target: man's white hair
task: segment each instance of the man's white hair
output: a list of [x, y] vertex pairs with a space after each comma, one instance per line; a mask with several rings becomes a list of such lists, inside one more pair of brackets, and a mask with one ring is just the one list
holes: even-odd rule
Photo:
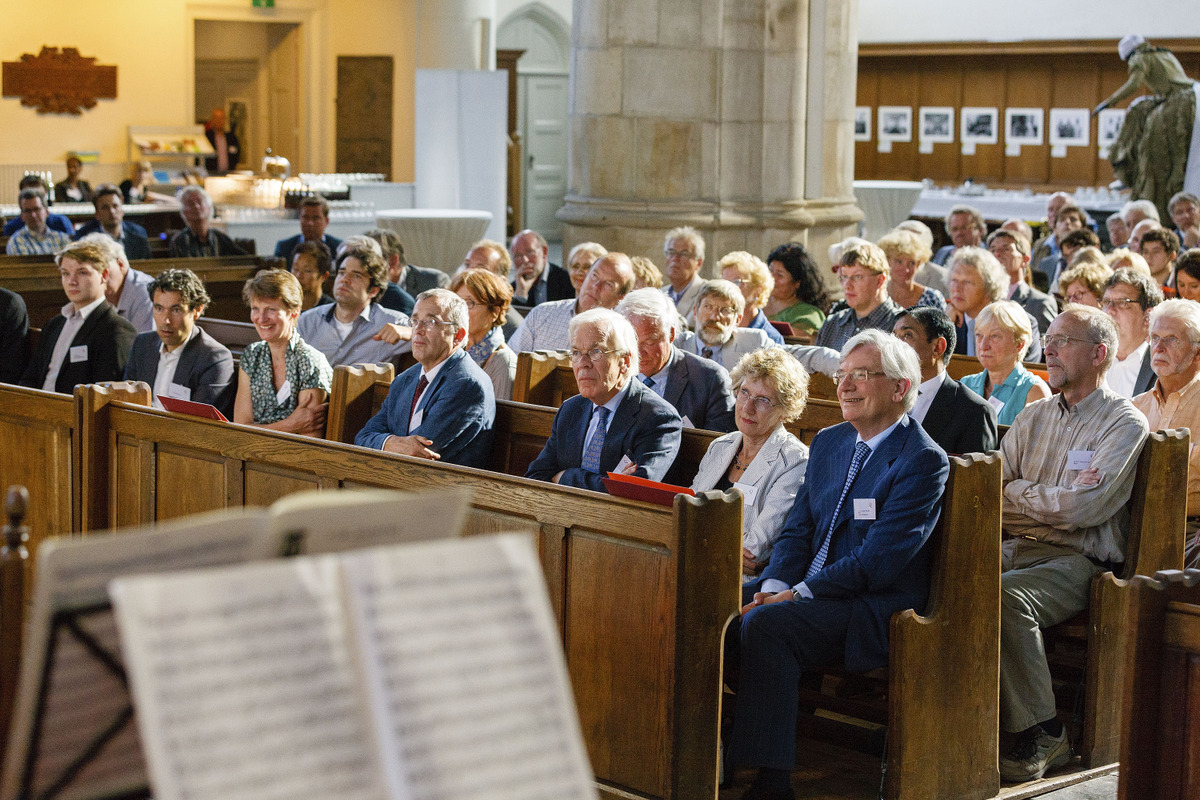
[[178, 201], [182, 204], [187, 197], [192, 194], [196, 194], [200, 195], [209, 212], [209, 217], [212, 218], [214, 206], [210, 197], [203, 187], [192, 185], [187, 185], [180, 190], [177, 196]]
[[868, 329], [852, 337], [844, 346], [840, 354], [843, 361], [854, 350], [863, 345], [872, 345], [879, 351], [883, 371], [888, 378], [909, 380], [909, 386], [903, 401], [906, 412], [910, 412], [915, 405], [921, 380], [920, 364], [915, 350], [900, 339], [876, 329]]
[[103, 251], [109, 263], [110, 268], [116, 268], [123, 273], [129, 266], [129, 261], [122, 244], [105, 233], [97, 231], [82, 237], [79, 241], [95, 245]]
[[1138, 223], [1129, 223], [1129, 217], [1130, 213], [1135, 211], [1140, 212], [1143, 218], [1147, 218], [1161, 223], [1160, 215], [1157, 208], [1153, 202], [1148, 200], [1138, 200], [1126, 202], [1120, 209], [1119, 214], [1128, 227], [1131, 228]]
[[1165, 300], [1150, 311], [1149, 323], [1152, 329], [1159, 319], [1175, 320], [1185, 327], [1192, 345], [1200, 344], [1200, 302], [1178, 298]]
[[[427, 290], [419, 294], [416, 298], [414, 306], [424, 300], [429, 299], [434, 303], [438, 313], [445, 321], [453, 323], [457, 329], [469, 332], [469, 313], [465, 300], [453, 292], [441, 287]], [[461, 341], [465, 345], [466, 337]]]
[[679, 226], [668, 231], [664, 238], [664, 249], [668, 248], [673, 240], [680, 239], [686, 240], [691, 244], [697, 259], [703, 261], [705, 254], [705, 242], [703, 237], [693, 226]]
[[983, 289], [991, 303], [1003, 299], [1009, 287], [1008, 273], [995, 257], [987, 250], [980, 247], [964, 247], [956, 250], [948, 265], [950, 272], [953, 273], [954, 268], [961, 264], [975, 269], [983, 284]]
[[568, 327], [569, 339], [573, 340], [577, 329], [581, 326], [590, 324], [596, 326], [602, 340], [606, 346], [616, 350], [621, 354], [629, 354], [630, 364], [625, 380], [639, 372], [638, 343], [636, 333], [627, 319], [613, 310], [597, 307], [580, 313], [572, 317]]
[[625, 318], [638, 317], [656, 324], [665, 335], [669, 335], [671, 329], [676, 322], [677, 314], [675, 307], [661, 290], [647, 287], [630, 292], [620, 301], [614, 310]]

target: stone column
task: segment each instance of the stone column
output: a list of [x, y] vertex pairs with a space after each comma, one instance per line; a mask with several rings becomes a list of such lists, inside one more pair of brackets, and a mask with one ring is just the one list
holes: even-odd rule
[[568, 194], [558, 216], [565, 224], [563, 249], [592, 238], [611, 248], [649, 256], [661, 267], [663, 234], [675, 225], [688, 224], [700, 229], [707, 239], [706, 275], [712, 276], [719, 256], [743, 248], [764, 258], [773, 246], [792, 240], [805, 243], [823, 266], [828, 245], [854, 233], [861, 216], [853, 196], [853, 110], [856, 90], [857, 0], [576, 0], [573, 20], [570, 111], [570, 164]]

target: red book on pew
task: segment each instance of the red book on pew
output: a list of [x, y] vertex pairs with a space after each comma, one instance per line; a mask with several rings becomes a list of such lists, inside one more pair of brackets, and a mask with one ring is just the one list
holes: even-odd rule
[[672, 507], [675, 495], [682, 493], [692, 497], [696, 494], [689, 488], [655, 481], [640, 477], [611, 472], [602, 481], [611, 495]]
[[227, 418], [213, 405], [163, 396], [159, 396], [158, 400], [167, 411], [174, 413], [180, 413], [215, 420], [228, 422]]
[[769, 321], [772, 326], [784, 337], [792, 337], [796, 335], [793, 327], [789, 322], [773, 321]]

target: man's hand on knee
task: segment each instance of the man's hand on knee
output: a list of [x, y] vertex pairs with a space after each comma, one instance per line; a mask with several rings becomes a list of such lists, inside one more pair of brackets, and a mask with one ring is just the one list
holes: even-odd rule
[[791, 601], [795, 599], [795, 595], [793, 591], [789, 589], [778, 593], [759, 592], [755, 594], [753, 600], [742, 608], [741, 613], [744, 614], [756, 607], [774, 603]]

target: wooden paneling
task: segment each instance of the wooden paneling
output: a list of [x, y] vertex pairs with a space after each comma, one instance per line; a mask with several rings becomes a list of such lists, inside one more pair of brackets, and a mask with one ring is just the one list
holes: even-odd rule
[[321, 482], [313, 474], [262, 464], [253, 464], [248, 462], [245, 466], [245, 504], [249, 506], [268, 506], [276, 500], [289, 494], [301, 491], [312, 490], [321, 488]]
[[161, 445], [158, 450], [154, 509], [157, 522], [225, 507], [225, 463], [223, 458], [189, 449]]
[[[37, 545], [48, 536], [70, 534], [73, 530], [71, 496], [71, 461], [73, 410], [71, 397], [4, 385], [0, 385], [0, 479], [0, 493], [12, 485], [25, 485], [31, 494], [25, 524], [30, 528], [29, 565], [35, 564]], [[27, 580], [27, 589], [33, 581]]]

